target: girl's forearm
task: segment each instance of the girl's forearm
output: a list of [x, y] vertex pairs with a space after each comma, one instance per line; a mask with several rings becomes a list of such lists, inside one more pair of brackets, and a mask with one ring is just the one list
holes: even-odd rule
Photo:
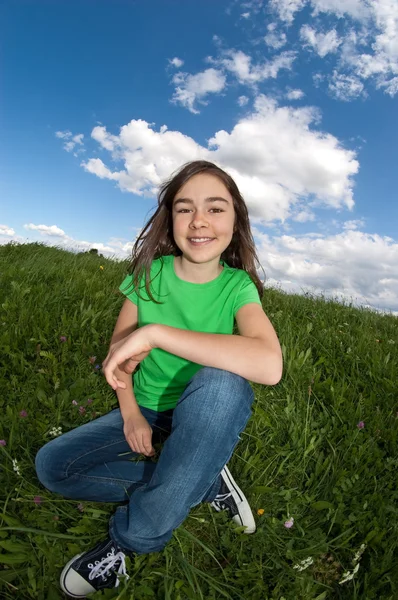
[[115, 374], [118, 379], [126, 384], [126, 389], [118, 388], [116, 391], [120, 409], [121, 414], [124, 421], [125, 421], [127, 417], [137, 414], [141, 414], [140, 408], [136, 400], [133, 388], [132, 378], [132, 374], [129, 374], [122, 370], [121, 371], [118, 366], [115, 371]]
[[283, 366], [281, 353], [277, 355], [274, 350], [270, 350], [262, 339], [245, 337], [238, 335], [204, 333], [180, 329], [160, 324], [154, 324], [151, 333], [153, 346], [185, 359], [201, 365], [213, 367], [229, 371], [237, 374], [252, 382], [268, 385], [276, 385], [281, 379]]

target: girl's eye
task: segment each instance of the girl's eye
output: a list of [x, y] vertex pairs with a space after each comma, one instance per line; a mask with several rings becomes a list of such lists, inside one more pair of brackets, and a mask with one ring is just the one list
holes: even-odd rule
[[[209, 210], [214, 210], [220, 212], [225, 212], [221, 209], [215, 208], [213, 208]], [[182, 212], [190, 209], [182, 209], [177, 211], [178, 213], [182, 213]]]

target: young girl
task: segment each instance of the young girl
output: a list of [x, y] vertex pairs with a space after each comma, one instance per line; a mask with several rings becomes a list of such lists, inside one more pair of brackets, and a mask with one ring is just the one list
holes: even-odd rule
[[[71, 559], [61, 573], [61, 587], [70, 597], [81, 598], [100, 589], [119, 586], [118, 575], [126, 575], [125, 556], [161, 551], [192, 508], [201, 502], [209, 502], [216, 511], [228, 510], [232, 519], [248, 533], [255, 532], [255, 522], [247, 500], [226, 466], [250, 417], [254, 393], [248, 381], [269, 385], [278, 384], [282, 374], [282, 353], [275, 331], [262, 308], [261, 299], [264, 288], [256, 273], [254, 262], [257, 258], [246, 206], [236, 184], [226, 172], [210, 162], [196, 161], [187, 164], [160, 188], [158, 208], [134, 244], [131, 271], [119, 288], [127, 296], [119, 315], [103, 367], [106, 379], [116, 392], [120, 407], [49, 442], [37, 454], [36, 467], [39, 480], [48, 489], [73, 499], [122, 503], [110, 520], [109, 537], [90, 550]], [[154, 456], [153, 444], [165, 442], [157, 462], [131, 460], [141, 455]], [[235, 318], [240, 335], [232, 335]]]

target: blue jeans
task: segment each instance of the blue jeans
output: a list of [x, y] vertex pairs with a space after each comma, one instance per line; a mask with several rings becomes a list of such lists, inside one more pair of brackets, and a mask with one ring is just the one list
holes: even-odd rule
[[123, 419], [118, 408], [99, 418], [76, 428], [49, 442], [40, 449], [36, 457], [36, 469], [39, 480], [48, 489], [69, 498], [100, 502], [124, 502], [110, 519], [109, 536], [124, 550], [143, 554], [162, 550], [171, 538], [173, 532], [187, 517], [191, 508], [202, 502], [212, 502], [220, 488], [220, 472], [230, 459], [250, 416], [254, 394], [248, 380], [232, 372], [204, 366], [189, 381], [175, 408], [161, 413], [140, 406], [141, 411], [153, 430], [152, 442], [165, 441], [157, 463], [150, 460], [132, 462], [141, 455], [132, 451], [123, 434]]

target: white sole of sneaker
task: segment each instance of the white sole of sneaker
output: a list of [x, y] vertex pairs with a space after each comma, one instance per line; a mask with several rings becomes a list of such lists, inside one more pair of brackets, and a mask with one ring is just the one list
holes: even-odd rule
[[253, 534], [256, 530], [256, 524], [249, 504], [245, 496], [233, 478], [227, 466], [224, 466], [222, 473], [226, 480], [229, 488], [232, 490], [232, 494], [240, 513], [233, 518], [234, 522], [241, 526], [247, 527], [244, 531], [245, 534]]
[[[69, 571], [70, 567], [75, 560], [81, 557], [85, 553], [81, 553], [74, 556], [65, 566], [60, 576], [60, 586], [63, 592], [69, 597], [79, 599], [86, 598], [88, 593], [93, 593], [96, 591], [95, 588], [92, 588], [92, 592], [88, 591], [82, 595], [78, 595], [74, 594], [67, 590], [64, 584], [67, 575]], [[80, 578], [83, 585], [88, 586], [89, 584], [82, 578], [76, 572], [74, 575], [75, 578]]]

